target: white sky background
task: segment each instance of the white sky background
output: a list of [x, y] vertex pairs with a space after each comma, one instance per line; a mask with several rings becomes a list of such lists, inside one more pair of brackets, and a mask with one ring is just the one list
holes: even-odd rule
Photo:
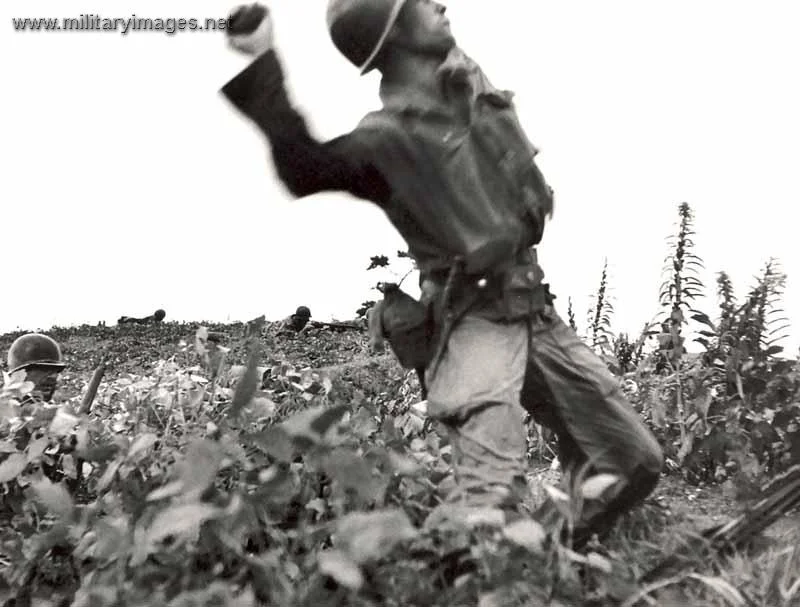
[[[217, 90], [248, 62], [226, 48], [222, 33], [104, 32], [14, 32], [11, 17], [73, 17], [93, 12], [104, 17], [225, 17], [232, 5], [218, 0], [57, 1], [5, 0], [0, 6], [0, 108], [0, 178], [5, 277], [0, 306], [0, 331], [115, 320], [120, 315], [145, 315], [162, 306], [171, 320], [245, 320], [262, 314], [277, 320], [305, 303], [317, 319], [351, 318], [362, 301], [376, 297], [370, 286], [387, 275], [364, 271], [372, 254], [393, 253], [405, 245], [380, 211], [366, 203], [332, 193], [294, 202], [275, 176], [264, 139], [232, 110]], [[800, 344], [800, 257], [794, 211], [800, 201], [799, 3], [791, 1], [607, 1], [455, 0], [449, 3], [452, 28], [462, 47], [479, 62], [496, 86], [514, 90], [522, 122], [541, 152], [538, 162], [557, 194], [555, 217], [546, 231], [539, 255], [563, 315], [571, 295], [582, 326], [606, 256], [610, 260], [616, 330], [635, 332], [656, 313], [660, 272], [680, 201], [688, 201], [696, 213], [696, 252], [706, 262], [708, 292], [713, 295], [715, 272], [728, 270], [741, 297], [769, 256], [779, 257], [789, 278], [784, 308], [795, 324], [786, 346], [793, 355]], [[325, 0], [273, 0], [277, 41], [294, 99], [319, 137], [330, 138], [353, 128], [362, 115], [377, 106], [378, 74], [363, 78], [336, 52], [325, 31]], [[715, 299], [702, 306], [716, 316]]]

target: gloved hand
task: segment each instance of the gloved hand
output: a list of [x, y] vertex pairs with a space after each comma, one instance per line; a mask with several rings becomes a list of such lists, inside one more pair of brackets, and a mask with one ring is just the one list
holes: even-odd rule
[[269, 8], [256, 2], [248, 5], [239, 5], [232, 10], [229, 16], [227, 34], [228, 44], [236, 50], [244, 54], [256, 57], [272, 49], [274, 45], [272, 17]]

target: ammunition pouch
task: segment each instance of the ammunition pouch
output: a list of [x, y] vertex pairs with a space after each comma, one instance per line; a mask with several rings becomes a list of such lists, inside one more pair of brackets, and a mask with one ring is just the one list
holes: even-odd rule
[[[525, 251], [515, 259], [490, 272], [480, 275], [463, 274], [456, 280], [449, 298], [448, 302], [438, 302], [436, 309], [437, 325], [444, 314], [444, 308], [450, 308], [458, 313], [465, 305], [486, 318], [501, 322], [515, 322], [530, 318], [534, 314], [542, 311], [556, 299], [550, 292], [548, 284], [542, 282], [544, 274], [538, 264], [535, 251]], [[432, 272], [427, 276], [438, 285], [442, 285], [446, 282], [445, 272]]]
[[448, 278], [442, 275], [429, 274], [423, 284], [422, 301], [418, 301], [394, 286], [386, 290], [381, 312], [383, 334], [401, 365], [408, 369], [426, 369], [444, 346], [455, 324], [467, 313], [474, 311], [482, 316], [501, 322], [516, 322], [528, 319], [552, 304], [554, 298], [547, 283], [542, 283], [543, 275], [534, 255], [523, 258], [491, 273], [480, 276], [466, 274], [456, 275], [449, 290], [444, 286]]
[[386, 291], [381, 312], [382, 318], [383, 335], [389, 343], [390, 348], [402, 366], [408, 369], [426, 369], [432, 357], [434, 328], [431, 306], [418, 301], [398, 288], [394, 288]]
[[522, 265], [513, 267], [502, 274], [499, 298], [503, 319], [508, 322], [515, 322], [530, 318], [532, 313], [541, 312], [552, 300], [549, 291], [549, 285], [541, 282], [544, 276], [538, 265]]

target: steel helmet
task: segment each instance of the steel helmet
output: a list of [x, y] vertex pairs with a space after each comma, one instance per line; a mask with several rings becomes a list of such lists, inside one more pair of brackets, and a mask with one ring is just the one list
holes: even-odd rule
[[47, 335], [36, 333], [31, 333], [19, 337], [12, 344], [9, 350], [7, 359], [9, 374], [32, 365], [51, 367], [61, 370], [66, 367], [58, 343]]
[[373, 69], [373, 62], [382, 48], [406, 0], [330, 0], [327, 9], [327, 22], [329, 33], [334, 44], [345, 57], [358, 68], [362, 76]]

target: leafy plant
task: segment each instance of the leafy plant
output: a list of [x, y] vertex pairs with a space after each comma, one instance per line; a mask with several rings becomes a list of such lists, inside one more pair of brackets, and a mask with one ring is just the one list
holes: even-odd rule
[[659, 339], [659, 345], [663, 356], [659, 370], [669, 367], [678, 368], [681, 358], [685, 353], [683, 331], [688, 322], [685, 314], [695, 312], [691, 303], [702, 297], [704, 286], [698, 275], [698, 270], [703, 268], [702, 260], [694, 252], [694, 220], [693, 213], [688, 203], [684, 202], [678, 206], [678, 220], [676, 234], [668, 238], [671, 253], [666, 257], [663, 271], [665, 279], [660, 288], [659, 295], [659, 302], [666, 314], [666, 320], [662, 323], [663, 332]]
[[571, 297], [568, 297], [568, 308], [567, 313], [569, 326], [577, 333], [578, 329], [576, 321]]
[[597, 290], [592, 299], [593, 303], [589, 310], [587, 319], [588, 329], [587, 339], [590, 346], [594, 349], [604, 353], [610, 351], [612, 334], [611, 329], [611, 319], [614, 309], [609, 296], [608, 273], [608, 263], [606, 258], [603, 264], [601, 278]]

